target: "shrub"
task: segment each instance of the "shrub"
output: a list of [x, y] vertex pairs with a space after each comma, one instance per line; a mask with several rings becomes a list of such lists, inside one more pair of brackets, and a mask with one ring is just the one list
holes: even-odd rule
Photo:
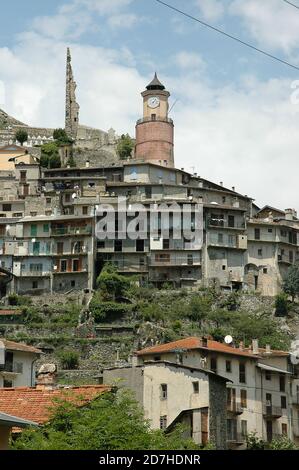
[[115, 317], [120, 317], [132, 311], [132, 306], [127, 304], [123, 304], [115, 302], [104, 302], [100, 299], [98, 295], [95, 295], [91, 301], [89, 307], [90, 311], [92, 314], [96, 322], [100, 323], [108, 319], [115, 319]]
[[20, 296], [14, 293], [8, 296], [9, 305], [14, 306], [28, 306], [32, 304], [32, 301], [30, 297], [24, 296]]
[[288, 299], [288, 295], [285, 293], [281, 293], [277, 295], [275, 299], [275, 314], [278, 316], [287, 316], [289, 309]]
[[115, 300], [120, 298], [126, 295], [127, 291], [131, 285], [131, 279], [122, 275], [118, 274], [115, 266], [111, 264], [106, 264], [97, 279], [97, 284], [100, 290], [103, 297], [108, 300], [109, 299]]
[[79, 354], [75, 351], [70, 350], [68, 351], [63, 351], [58, 354], [59, 358], [61, 362], [62, 368], [65, 370], [73, 370], [78, 368], [79, 364]]

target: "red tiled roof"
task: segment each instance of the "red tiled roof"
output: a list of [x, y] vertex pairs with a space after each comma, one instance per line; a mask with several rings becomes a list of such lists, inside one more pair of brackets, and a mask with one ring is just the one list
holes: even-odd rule
[[4, 343], [5, 349], [13, 351], [29, 352], [38, 354], [42, 354], [42, 351], [32, 346], [27, 345], [23, 343], [20, 343], [11, 341], [1, 338], [0, 337], [0, 341]]
[[80, 406], [92, 400], [104, 392], [110, 390], [110, 387], [103, 385], [89, 385], [77, 387], [68, 387], [52, 389], [43, 389], [26, 387], [6, 388], [0, 388], [0, 412], [12, 415], [21, 418], [33, 421], [39, 424], [42, 424], [48, 421], [58, 405], [54, 399], [60, 399], [72, 402]]
[[[223, 353], [254, 358], [259, 358], [259, 355], [253, 354], [249, 348], [242, 350], [213, 340], [207, 339], [207, 346], [203, 346], [201, 338], [197, 337], [189, 337], [181, 340], [146, 348], [137, 352], [137, 355], [141, 356], [145, 355], [154, 354], [161, 354], [177, 350], [184, 349], [188, 350], [197, 349], [208, 350]], [[271, 355], [288, 355], [288, 353], [283, 351], [271, 351]], [[263, 349], [259, 349], [260, 355], [267, 351]]]
[[23, 313], [19, 310], [11, 309], [0, 309], [0, 316], [16, 315], [20, 315]]

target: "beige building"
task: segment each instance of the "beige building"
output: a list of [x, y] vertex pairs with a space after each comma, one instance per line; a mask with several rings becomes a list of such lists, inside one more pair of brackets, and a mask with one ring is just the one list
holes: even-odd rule
[[35, 164], [37, 161], [36, 157], [31, 155], [26, 148], [11, 144], [12, 145], [7, 145], [0, 147], [0, 171], [7, 171], [15, 169], [15, 165], [19, 163], [28, 164]]
[[[242, 346], [235, 347], [205, 338], [190, 337], [179, 341], [147, 348], [137, 352], [137, 361], [140, 365], [150, 361], [172, 361], [188, 367], [202, 367], [230, 380], [227, 384], [227, 443], [230, 448], [241, 449], [246, 448], [246, 438], [249, 433], [256, 433], [258, 437], [268, 442], [279, 436], [285, 435], [294, 440], [293, 411], [293, 397], [291, 393], [291, 386], [293, 382], [292, 370], [289, 360], [289, 353], [285, 352], [259, 348], [257, 342], [253, 341], [252, 347], [247, 349]], [[183, 387], [180, 393], [184, 394]]]
[[152, 428], [157, 429], [170, 430], [179, 423], [186, 426], [185, 437], [192, 438], [198, 445], [206, 445], [209, 441], [214, 443], [217, 449], [226, 449], [226, 379], [212, 372], [196, 367], [192, 367], [174, 362], [162, 361], [148, 362], [130, 367], [109, 369], [103, 370], [103, 382], [109, 384], [115, 383], [119, 386], [123, 386], [132, 390], [144, 410], [145, 418], [149, 420]]
[[30, 426], [37, 426], [37, 423], [27, 420], [13, 416], [0, 412], [0, 450], [9, 450], [9, 441], [11, 433], [13, 428], [26, 428]]
[[34, 363], [39, 358], [42, 353], [40, 350], [26, 344], [9, 341], [4, 339], [0, 339], [0, 387], [8, 388], [17, 387], [30, 387], [35, 385], [35, 372]]

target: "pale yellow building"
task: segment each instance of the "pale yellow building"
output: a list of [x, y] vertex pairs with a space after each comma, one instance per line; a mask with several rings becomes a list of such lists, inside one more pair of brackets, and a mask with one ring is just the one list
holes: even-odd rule
[[0, 148], [0, 171], [6, 171], [15, 170], [15, 165], [20, 163], [31, 164], [36, 163], [37, 159], [28, 152], [28, 150], [22, 147], [13, 144], [11, 145], [7, 145]]

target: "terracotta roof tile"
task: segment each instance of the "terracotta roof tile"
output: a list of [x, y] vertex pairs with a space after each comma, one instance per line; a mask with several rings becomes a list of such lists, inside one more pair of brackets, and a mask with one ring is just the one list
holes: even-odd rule
[[43, 389], [26, 387], [6, 388], [0, 388], [0, 412], [6, 413], [17, 417], [33, 421], [39, 424], [43, 424], [49, 420], [57, 405], [55, 401], [58, 398], [72, 402], [79, 406], [89, 402], [104, 392], [110, 390], [110, 387], [103, 385], [89, 385], [91, 386], [69, 387], [59, 388], [47, 390]]
[[5, 347], [5, 349], [13, 351], [17, 351], [28, 352], [39, 354], [42, 354], [42, 351], [32, 346], [21, 343], [10, 341], [3, 338], [0, 338], [0, 341], [4, 343]]
[[[247, 348], [242, 350], [213, 340], [207, 339], [207, 346], [203, 346], [201, 338], [197, 337], [189, 337], [181, 340], [146, 348], [136, 352], [138, 356], [153, 354], [161, 354], [178, 350], [183, 349], [187, 350], [198, 349], [220, 352], [228, 354], [249, 357], [254, 358], [258, 358], [266, 352], [266, 350], [261, 348], [259, 350], [259, 355], [253, 354], [251, 350]], [[289, 354], [284, 351], [276, 351], [272, 350], [270, 355], [279, 355], [286, 356]]]

